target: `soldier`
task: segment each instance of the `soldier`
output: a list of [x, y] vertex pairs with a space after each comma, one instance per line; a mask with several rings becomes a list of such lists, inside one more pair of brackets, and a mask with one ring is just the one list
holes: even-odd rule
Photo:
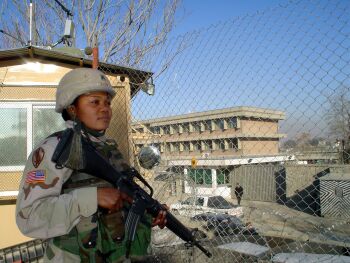
[[238, 183], [237, 182], [235, 189], [235, 193], [237, 200], [238, 205], [240, 206], [240, 204], [243, 194], [243, 187]]
[[[122, 262], [126, 247], [124, 237], [125, 209], [132, 200], [129, 196], [119, 191], [107, 182], [87, 174], [81, 173], [66, 167], [58, 167], [51, 159], [63, 132], [57, 132], [44, 140], [33, 151], [27, 161], [20, 186], [16, 209], [16, 219], [18, 227], [24, 235], [34, 238], [48, 239], [48, 245], [45, 251], [44, 262]], [[106, 138], [105, 131], [109, 126], [112, 114], [110, 105], [115, 93], [109, 81], [103, 73], [94, 69], [80, 68], [71, 70], [61, 80], [56, 91], [56, 112], [61, 113], [67, 127], [71, 128], [78, 123], [84, 126], [90, 140], [99, 152], [107, 158], [117, 171], [122, 171], [128, 168], [114, 141]], [[161, 211], [157, 217], [153, 219], [146, 215], [138, 226], [136, 237], [131, 247], [131, 260], [144, 260], [149, 248], [151, 233], [151, 226], [157, 225], [162, 228], [166, 225], [166, 211]]]

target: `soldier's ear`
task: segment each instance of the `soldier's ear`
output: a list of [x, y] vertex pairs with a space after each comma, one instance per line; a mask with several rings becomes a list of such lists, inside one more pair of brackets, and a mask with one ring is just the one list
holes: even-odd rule
[[74, 105], [71, 105], [67, 107], [67, 111], [71, 119], [71, 120], [75, 120], [76, 116], [76, 109]]

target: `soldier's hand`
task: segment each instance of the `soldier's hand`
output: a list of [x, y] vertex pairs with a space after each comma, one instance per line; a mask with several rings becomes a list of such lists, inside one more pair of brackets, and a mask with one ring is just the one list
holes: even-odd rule
[[123, 206], [123, 201], [131, 202], [133, 200], [125, 194], [114, 188], [110, 188], [106, 187], [104, 188], [97, 188], [97, 198], [98, 206], [107, 209], [111, 212], [119, 211]]
[[163, 229], [165, 226], [167, 222], [166, 218], [166, 214], [167, 214], [166, 210], [169, 210], [169, 207], [165, 204], [163, 204], [164, 210], [162, 210], [158, 213], [157, 217], [154, 218], [152, 222], [152, 226], [157, 226], [158, 224], [159, 228]]

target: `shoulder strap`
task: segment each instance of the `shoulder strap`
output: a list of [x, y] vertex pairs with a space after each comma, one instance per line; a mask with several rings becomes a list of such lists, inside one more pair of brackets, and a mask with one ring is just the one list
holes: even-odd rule
[[56, 137], [60, 138], [62, 135], [64, 131], [65, 130], [60, 130], [62, 131], [58, 131], [53, 133], [46, 138], [47, 139], [52, 137]]

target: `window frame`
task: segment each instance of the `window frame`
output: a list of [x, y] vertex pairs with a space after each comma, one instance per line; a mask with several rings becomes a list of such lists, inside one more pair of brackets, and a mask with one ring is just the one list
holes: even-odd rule
[[[26, 109], [26, 158], [28, 158], [34, 147], [33, 142], [34, 144], [33, 121], [33, 110], [38, 108], [41, 109], [55, 109], [55, 102], [53, 101], [0, 101], [0, 109]], [[10, 172], [23, 171], [25, 166], [26, 165], [0, 166], [0, 172]]]

